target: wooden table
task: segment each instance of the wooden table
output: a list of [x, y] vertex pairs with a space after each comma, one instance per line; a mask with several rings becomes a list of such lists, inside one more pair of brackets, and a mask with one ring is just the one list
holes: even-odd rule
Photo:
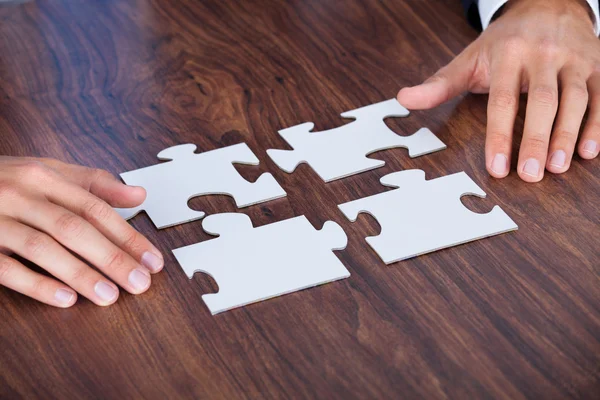
[[[210, 238], [196, 221], [158, 232], [144, 214], [135, 218], [132, 223], [165, 253], [166, 269], [154, 278], [150, 291], [137, 297], [123, 293], [115, 305], [102, 309], [83, 299], [67, 311], [50, 307], [0, 288], [0, 398], [154, 398], [312, 398], [537, 399], [598, 398], [600, 394], [600, 281], [599, 276], [600, 162], [576, 159], [567, 175], [547, 175], [540, 184], [524, 184], [514, 172], [504, 180], [491, 179], [484, 169], [485, 96], [468, 95], [439, 108], [388, 121], [392, 129], [409, 134], [426, 125], [448, 144], [448, 150], [411, 160], [402, 148], [376, 154], [388, 164], [383, 168], [324, 185], [306, 164], [290, 175], [276, 168], [264, 150], [286, 146], [276, 130], [311, 120], [319, 131], [343, 124], [339, 113], [393, 97], [399, 88], [417, 83], [453, 58], [478, 34], [466, 24], [458, 0], [328, 1], [244, 1], [140, 0], [88, 1], [45, 0], [0, 8], [0, 153], [15, 156], [45, 156], [119, 172], [157, 163], [155, 154], [170, 145], [192, 142], [205, 151], [245, 141], [261, 160], [261, 167], [239, 167], [249, 181], [270, 170], [287, 191], [289, 197], [244, 209], [257, 226], [304, 214], [319, 229], [326, 220], [338, 221], [350, 237], [347, 249], [337, 253], [351, 273], [351, 278], [211, 317], [200, 296], [218, 290], [213, 279], [199, 273], [190, 282], [169, 250]], [[385, 266], [363, 240], [379, 231], [375, 220], [364, 216], [352, 225], [337, 209], [337, 204], [383, 191], [377, 180], [392, 171], [422, 168], [430, 179], [465, 170], [488, 194], [487, 199], [464, 198], [465, 206], [482, 213], [498, 204], [520, 225], [518, 231]], [[212, 213], [237, 211], [232, 199], [223, 195], [192, 199], [191, 206]], [[522, 113], [516, 128], [522, 130]]]

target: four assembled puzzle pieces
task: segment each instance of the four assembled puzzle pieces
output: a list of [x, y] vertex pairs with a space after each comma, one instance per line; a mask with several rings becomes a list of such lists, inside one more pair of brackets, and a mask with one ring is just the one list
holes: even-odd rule
[[126, 184], [145, 187], [148, 196], [143, 204], [135, 208], [127, 209], [116, 209], [125, 220], [131, 218], [144, 209], [158, 229], [203, 218], [206, 213], [190, 209], [187, 204], [191, 198], [202, 195], [215, 194], [227, 194], [233, 197], [238, 208], [244, 207], [286, 196], [285, 192], [270, 173], [262, 174], [255, 183], [247, 182], [236, 170], [232, 164], [236, 163], [252, 165], [258, 165], [259, 161], [246, 144], [242, 143], [231, 146], [197, 154], [195, 154], [196, 146], [192, 144], [185, 144], [167, 148], [158, 154], [159, 159], [172, 161], [151, 166], [128, 172], [122, 173], [121, 177]]
[[212, 314], [314, 286], [348, 277], [349, 272], [331, 250], [341, 250], [346, 247], [347, 237], [339, 225], [330, 221], [326, 222], [321, 230], [317, 231], [304, 216], [294, 218], [255, 228], [247, 215], [237, 213], [214, 214], [205, 218], [202, 223], [203, 228], [208, 234], [221, 235], [217, 238], [173, 250], [174, 254], [187, 276], [191, 279], [194, 273], [200, 271], [207, 273], [215, 279], [220, 289], [214, 294], [206, 294], [202, 296]]
[[368, 158], [366, 156], [376, 151], [399, 147], [404, 147], [408, 149], [410, 157], [416, 157], [447, 148], [430, 130], [424, 128], [410, 136], [399, 136], [387, 127], [383, 119], [389, 117], [403, 117], [410, 114], [395, 98], [340, 114], [344, 118], [355, 118], [354, 122], [329, 130], [320, 132], [310, 132], [314, 127], [314, 123], [305, 123], [282, 130], [278, 132], [294, 150], [267, 150], [268, 154], [281, 169], [289, 173], [293, 172], [300, 163], [308, 163], [325, 182], [331, 181], [384, 166], [384, 161]]
[[350, 221], [355, 221], [360, 213], [367, 213], [376, 218], [381, 227], [381, 235], [365, 239], [386, 264], [402, 260], [426, 253], [517, 229], [517, 226], [505, 212], [496, 206], [488, 214], [480, 214], [472, 212], [462, 204], [460, 198], [465, 195], [471, 195], [483, 197], [487, 195], [463, 172], [430, 180], [425, 180], [425, 173], [420, 170], [407, 170], [386, 175], [381, 178], [381, 184], [397, 189], [346, 203], [338, 206]]

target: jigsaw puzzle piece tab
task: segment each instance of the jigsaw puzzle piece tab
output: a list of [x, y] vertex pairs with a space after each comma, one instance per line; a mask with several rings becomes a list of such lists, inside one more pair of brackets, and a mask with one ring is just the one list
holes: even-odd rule
[[446, 149], [446, 145], [432, 132], [427, 128], [421, 128], [415, 133], [409, 136], [399, 136], [398, 142], [398, 146], [406, 148], [409, 154], [409, 157], [414, 158], [442, 150]]
[[259, 160], [245, 142], [225, 147], [202, 153], [198, 153], [204, 156], [202, 160], [204, 165], [208, 166], [214, 163], [219, 163], [232, 164], [234, 163], [248, 165], [259, 165]]
[[192, 158], [195, 154], [197, 146], [193, 144], [181, 144], [183, 145], [178, 145], [167, 148], [158, 153], [157, 158], [164, 161], [177, 160], [182, 160]]
[[382, 120], [389, 117], [406, 117], [411, 113], [395, 99], [391, 99], [369, 105], [353, 110], [342, 113], [340, 117], [344, 118], [363, 119], [370, 120]]
[[348, 240], [347, 236], [343, 230], [340, 225], [332, 221], [326, 221], [321, 230], [317, 232], [315, 236], [320, 244], [318, 246], [324, 245], [326, 249], [331, 250], [342, 250], [346, 248]]
[[355, 221], [360, 213], [366, 212], [376, 218], [381, 227], [380, 235], [365, 239], [387, 265], [388, 264], [448, 247], [506, 232], [516, 230], [517, 226], [500, 207], [496, 206], [488, 214], [480, 214], [472, 212], [461, 203], [460, 198], [466, 195], [485, 197], [485, 192], [463, 172], [427, 181], [422, 170], [409, 170], [386, 175], [381, 179], [381, 183], [386, 186], [396, 187], [397, 189], [343, 204], [338, 206], [350, 221]]
[[304, 123], [281, 130], [277, 133], [295, 150], [290, 150], [268, 149], [267, 154], [279, 168], [288, 173], [292, 173], [300, 164], [307, 162], [305, 154], [303, 154], [302, 148], [295, 148], [294, 143], [299, 144], [303, 142], [304, 136], [309, 134], [314, 127], [314, 123]]
[[195, 272], [203, 272], [212, 276], [220, 287], [218, 292], [201, 296], [205, 303], [213, 314], [280, 295], [344, 278], [349, 276], [349, 272], [331, 250], [344, 248], [348, 238], [338, 225], [332, 222], [327, 222], [319, 232], [302, 216], [255, 228], [248, 217], [232, 214], [218, 214], [207, 217], [203, 222], [203, 228], [210, 233], [222, 233], [218, 238], [173, 250], [174, 254], [187, 276], [191, 279]]

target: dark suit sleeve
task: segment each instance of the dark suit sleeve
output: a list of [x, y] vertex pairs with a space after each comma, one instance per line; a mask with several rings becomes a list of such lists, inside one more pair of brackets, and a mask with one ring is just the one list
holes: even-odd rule
[[461, 0], [469, 23], [475, 28], [480, 31], [482, 30], [481, 22], [479, 14], [476, 0]]

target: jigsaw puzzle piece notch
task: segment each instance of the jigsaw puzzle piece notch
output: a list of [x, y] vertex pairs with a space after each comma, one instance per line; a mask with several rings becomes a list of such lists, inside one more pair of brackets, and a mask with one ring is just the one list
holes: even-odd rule
[[439, 182], [444, 184], [444, 188], [453, 188], [455, 193], [458, 200], [460, 200], [461, 197], [470, 195], [482, 198], [486, 198], [486, 194], [464, 171], [447, 176], [437, 179], [442, 179], [444, 180]]
[[246, 165], [259, 165], [259, 160], [246, 143], [240, 143], [238, 144], [218, 149], [214, 151], [214, 163], [218, 160], [222, 162], [234, 163]]
[[142, 211], [144, 211], [143, 204], [139, 206], [134, 208], [114, 208], [114, 209], [124, 220], [128, 220], [134, 217]]
[[425, 171], [417, 169], [413, 169], [411, 170], [405, 170], [392, 173], [386, 175], [381, 178], [380, 182], [382, 185], [394, 188], [400, 188], [411, 187], [426, 182], [425, 177], [426, 179]]
[[237, 207], [242, 208], [261, 203], [267, 200], [274, 200], [285, 196], [288, 194], [284, 190], [270, 173], [264, 173], [254, 182], [248, 182], [242, 177], [238, 175], [240, 180], [243, 180], [236, 186], [238, 190], [228, 190], [228, 191], [234, 199]]
[[202, 228], [207, 233], [214, 236], [228, 236], [247, 233], [250, 230], [254, 228], [251, 220], [248, 215], [241, 213], [221, 213], [219, 214], [210, 215], [202, 221]]
[[[116, 208], [114, 209], [120, 216], [126, 220], [133, 218], [141, 212], [144, 211], [148, 214], [155, 226], [159, 229], [170, 227], [182, 223], [189, 222], [203, 218], [206, 214], [204, 212], [193, 210], [188, 207], [184, 207], [174, 210], [162, 211], [164, 210], [153, 210], [151, 211], [147, 210], [144, 204], [134, 208]], [[192, 196], [186, 200], [188, 201], [195, 196]], [[173, 222], [174, 219], [178, 222]]]
[[360, 199], [342, 204], [337, 206], [347, 218], [351, 222], [355, 222], [361, 213], [367, 213], [373, 215], [368, 210], [368, 203], [370, 198], [369, 197]]
[[[496, 205], [488, 213], [476, 213], [465, 207], [461, 200], [462, 197], [469, 196], [474, 196], [482, 199], [487, 197], [486, 193], [463, 171], [449, 176], [447, 184], [456, 188], [456, 197], [461, 204], [463, 209], [470, 214], [477, 214], [483, 218], [486, 218], [490, 225], [496, 225], [499, 231], [509, 231], [519, 229], [516, 224], [506, 213], [500, 206]], [[461, 182], [452, 183], [451, 179], [454, 179]]]
[[[364, 213], [370, 215], [377, 220], [381, 228], [381, 232], [378, 236], [374, 236], [369, 238], [375, 238], [382, 235], [385, 228], [384, 224], [378, 218], [375, 211], [381, 209], [381, 204], [385, 204], [388, 200], [388, 197], [396, 195], [396, 191], [390, 191], [366, 197], [338, 205], [338, 207], [350, 222], [355, 222], [360, 214]], [[384, 186], [395, 188], [412, 190], [418, 186], [427, 183], [425, 172], [417, 168], [412, 170], [407, 170], [391, 173], [384, 176], [380, 179], [380, 183]]]

